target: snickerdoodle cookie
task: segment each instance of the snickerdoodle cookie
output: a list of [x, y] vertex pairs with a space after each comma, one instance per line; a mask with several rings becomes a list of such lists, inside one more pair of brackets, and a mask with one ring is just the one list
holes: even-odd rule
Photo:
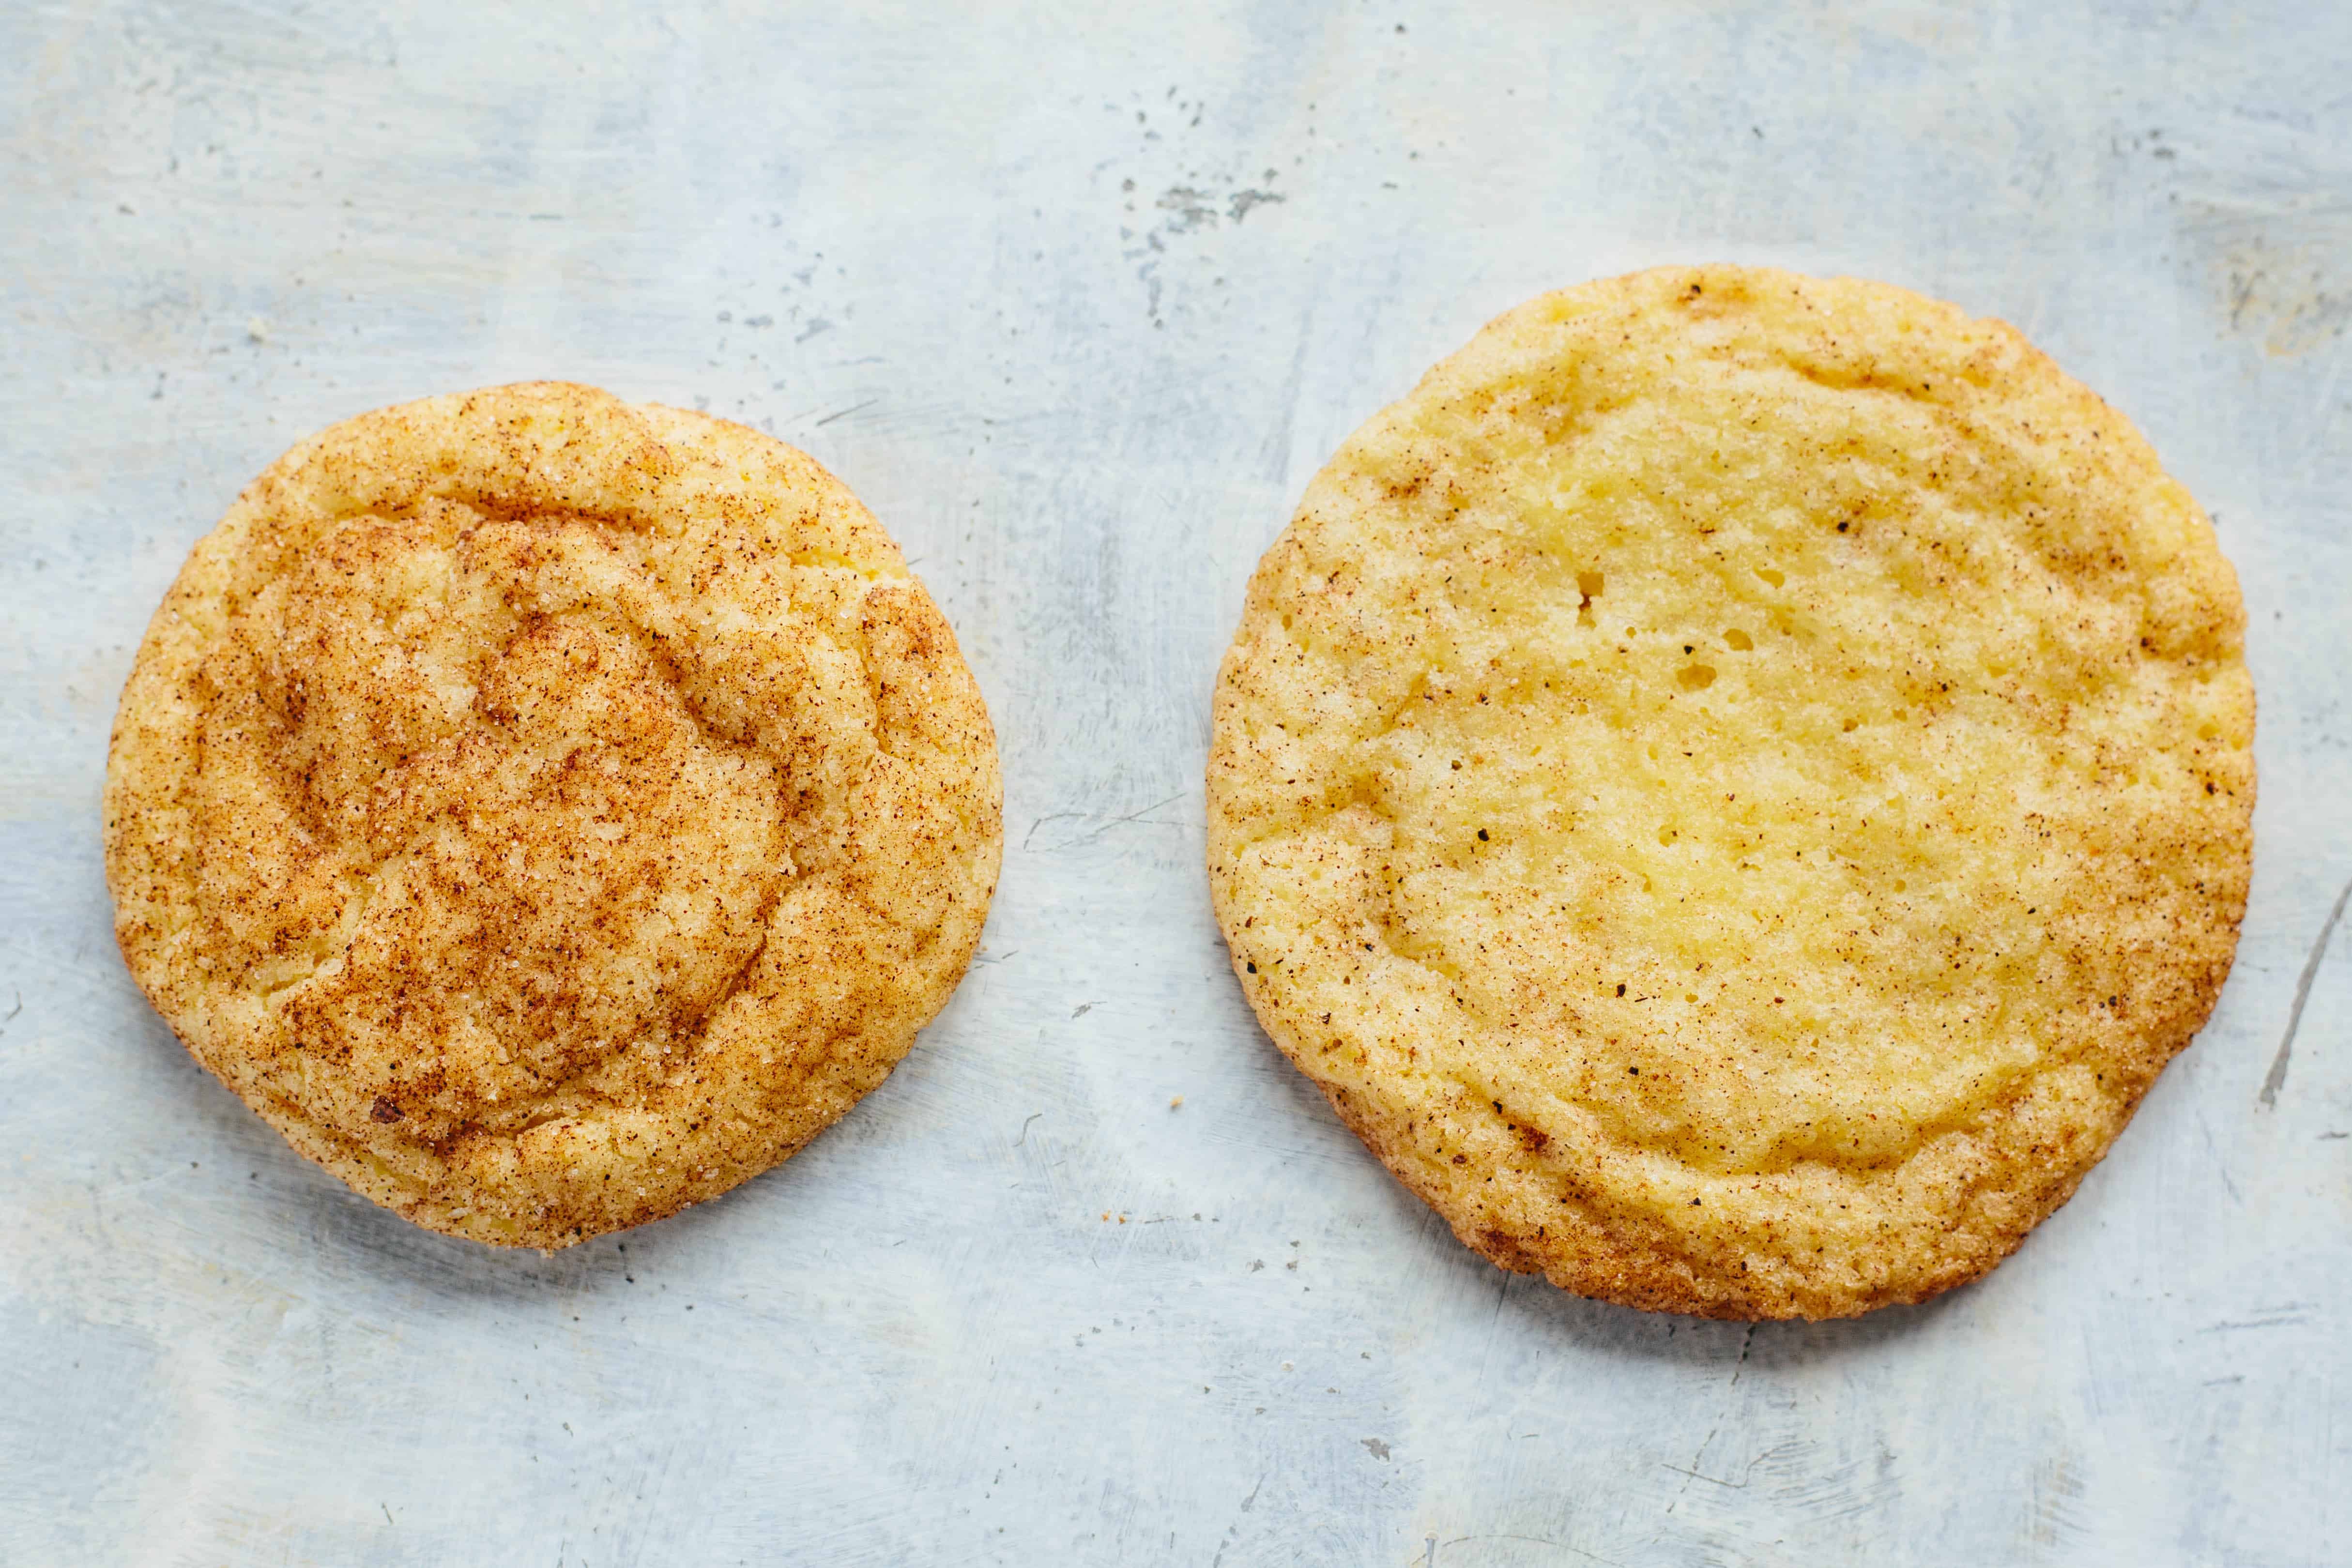
[[1000, 780], [990, 721], [951, 632], [879, 524], [840, 483], [801, 452], [744, 427], [575, 385], [542, 382], [425, 400], [343, 422], [299, 444], [257, 479], [193, 553], [152, 622], [121, 704], [106, 779], [106, 853], [120, 942], [133, 975], [194, 1054], [305, 1154], [374, 1200], [430, 1228], [495, 1244], [560, 1247], [710, 1197], [782, 1160], [879, 1083], [951, 993], [976, 944], [1000, 861]]
[[1716, 267], [1649, 272], [1544, 296], [1500, 318], [1347, 441], [1262, 562], [1219, 684], [1208, 781], [1210, 876], [1237, 973], [1265, 1030], [1392, 1172], [1491, 1260], [1582, 1293], [1640, 1307], [1735, 1317], [1834, 1316], [1923, 1298], [1984, 1273], [2069, 1196], [2210, 1011], [2230, 966], [2249, 877], [2253, 708], [2237, 586], [2205, 517], [2126, 421], [2005, 326], [1885, 285]]

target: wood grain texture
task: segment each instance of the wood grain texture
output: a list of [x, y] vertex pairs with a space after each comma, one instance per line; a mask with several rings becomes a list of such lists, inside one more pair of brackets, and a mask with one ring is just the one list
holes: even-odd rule
[[[2329, 7], [2051, 5], [1597, 8], [1241, 4], [1213, 11], [1049, 6], [984, 22], [947, 5], [613, 6], [544, 22], [479, 7], [119, 4], [20, 5], [0, 17], [0, 274], [12, 369], [0, 389], [0, 1561], [149, 1563], [1104, 1563], [1406, 1564], [2329, 1562], [2351, 1529], [2352, 944], [2323, 943], [2274, 1105], [2260, 1094], [2352, 850], [2343, 474], [2352, 463], [2351, 21]], [[2213, 1020], [2074, 1201], [1991, 1278], [1928, 1306], [1815, 1328], [1648, 1318], [1499, 1277], [1399, 1191], [1258, 1032], [1225, 967], [1199, 868], [1209, 691], [1251, 568], [1338, 442], [1497, 310], [1546, 288], [1657, 263], [1722, 258], [1885, 278], [2011, 321], [2130, 416], [2209, 511], [2243, 584], [2262, 717], [2256, 873], [2236, 969]], [[114, 955], [100, 860], [106, 727], [141, 629], [191, 543], [297, 434], [403, 398], [544, 375], [745, 420], [813, 453], [882, 518], [954, 626], [998, 722], [1006, 787], [1005, 866], [981, 956], [955, 999], [890, 1081], [790, 1165], [674, 1219], [540, 1260], [427, 1237], [310, 1169], [172, 1044]]]

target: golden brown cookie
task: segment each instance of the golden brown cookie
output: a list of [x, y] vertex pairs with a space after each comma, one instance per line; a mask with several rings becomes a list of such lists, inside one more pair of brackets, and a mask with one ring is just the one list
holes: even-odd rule
[[977, 943], [1000, 859], [1000, 775], [986, 709], [947, 624], [880, 526], [841, 484], [803, 454], [748, 428], [575, 385], [541, 382], [421, 401], [347, 420], [299, 444], [257, 478], [193, 553], [152, 622], [119, 708], [106, 781], [107, 863], [120, 943], [133, 975], [194, 1054], [306, 1154], [371, 1198], [430, 1228], [495, 1244], [557, 1248], [710, 1197], [784, 1159], [880, 1082], [951, 993]]
[[1392, 1172], [1487, 1258], [1578, 1292], [1638, 1307], [1729, 1317], [1835, 1316], [1924, 1298], [1984, 1273], [2069, 1196], [2210, 1011], [2230, 966], [2249, 877], [2252, 710], [2237, 585], [2204, 516], [2126, 421], [2004, 326], [1884, 285], [1716, 267], [1654, 271], [1546, 295], [1500, 318], [1342, 446], [1260, 566], [1219, 684], [1208, 782], [1210, 877], [1237, 974], [1265, 1030]]

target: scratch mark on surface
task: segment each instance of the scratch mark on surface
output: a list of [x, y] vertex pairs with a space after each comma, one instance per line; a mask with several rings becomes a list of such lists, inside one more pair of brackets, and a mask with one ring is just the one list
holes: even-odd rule
[[[1708, 1475], [1696, 1469], [1666, 1465], [1665, 1468], [1690, 1478], [1729, 1490], [1747, 1490], [1750, 1480], [1745, 1476], [1739, 1481], [1733, 1481]], [[1750, 1471], [1754, 1468], [1751, 1461]]]
[[1719, 1425], [1710, 1430], [1701, 1444], [1688, 1468], [1667, 1465], [1664, 1467], [1687, 1477], [1666, 1511], [1671, 1515], [1675, 1510], [1683, 1497], [1689, 1490], [1691, 1479], [1700, 1479], [1700, 1473], [1696, 1468], [1703, 1458], [1705, 1453], [1721, 1430]]
[[873, 398], [841, 410], [816, 421], [814, 426], [821, 427], [875, 405], [881, 400], [877, 398]]
[[1022, 846], [1024, 851], [1029, 848], [1035, 832], [1048, 822], [1079, 817], [1084, 813], [1073, 812], [1056, 812], [1039, 817], [1034, 821], [1023, 841]]
[[[1735, 1484], [1703, 1473], [1698, 1469], [1706, 1453], [1723, 1428], [1719, 1420], [1703, 1440], [1687, 1468], [1666, 1465], [1663, 1467], [1687, 1477], [1666, 1511], [1671, 1515], [1689, 1489], [1691, 1479], [1703, 1479], [1735, 1490], [1743, 1490], [1747, 1484], [1746, 1479]], [[1727, 1385], [1727, 1391], [1737, 1386], [1750, 1354], [1760, 1323], [1750, 1322], [1745, 1329], [1732, 1379]], [[1751, 1459], [1748, 1469], [1751, 1473], [1756, 1461]]]
[[2330, 939], [2352, 896], [2352, 879], [2347, 879], [2325, 921], [2300, 975], [2282, 1040], [2258, 1096], [2261, 1105], [2273, 1109], [2287, 1075], [2294, 1040]]
[[2213, 1137], [2209, 1123], [2201, 1109], [2198, 1113], [2198, 1121], [2204, 1143], [2214, 1167], [2234, 1205], [2243, 1208], [2242, 1197], [2229, 1172]]
[[2210, 1324], [2198, 1332], [2203, 1333], [2217, 1333], [2299, 1325], [2306, 1321], [2307, 1306], [2302, 1303], [2292, 1303], [2284, 1306], [2259, 1310], [2255, 1316], [2244, 1320], [2224, 1321]]
[[1045, 1113], [1041, 1112], [1031, 1113], [1023, 1123], [1021, 1133], [1013, 1146], [1017, 1148], [1024, 1145], [1030, 1125], [1036, 1120], [1041, 1118]]
[[1113, 820], [1112, 825], [1137, 821], [1155, 811], [1183, 798], [1181, 792], [1134, 812]]
[[[1098, 827], [1070, 840], [1047, 846], [1046, 852], [1051, 853], [1082, 846], [1095, 841], [1117, 827], [1129, 824], [1158, 826], [1173, 825], [1146, 821], [1152, 813], [1184, 798], [1180, 793], [1129, 813], [1105, 820]], [[1048, 813], [1035, 820], [1024, 838], [1022, 846], [1024, 851], [1030, 848], [1037, 831], [1050, 822], [1067, 820], [1086, 820], [1090, 814], [1076, 811]]]

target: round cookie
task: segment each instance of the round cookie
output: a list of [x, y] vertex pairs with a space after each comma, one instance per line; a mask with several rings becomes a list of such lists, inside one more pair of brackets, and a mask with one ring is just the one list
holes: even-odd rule
[[106, 776], [106, 859], [120, 944], [133, 975], [194, 1056], [306, 1154], [369, 1197], [432, 1229], [493, 1244], [558, 1248], [711, 1197], [785, 1158], [882, 1081], [953, 990], [976, 945], [1000, 861], [1001, 785], [990, 720], [948, 625], [872, 515], [812, 458], [751, 429], [575, 385], [540, 382], [425, 400], [359, 416], [302, 442], [261, 475], [194, 551], [150, 625], [120, 706]]
[[1496, 1264], [1624, 1305], [1726, 1317], [1830, 1317], [1924, 1298], [1984, 1273], [2069, 1196], [2210, 1011], [2230, 966], [2249, 879], [2252, 712], [2238, 588], [2204, 516], [2126, 421], [2004, 326], [1885, 285], [1711, 267], [1654, 271], [1546, 295], [1500, 318], [1345, 443], [1259, 566], [1218, 686], [1207, 786], [1209, 874], [1237, 975], [1267, 1032], [1394, 1174]]

